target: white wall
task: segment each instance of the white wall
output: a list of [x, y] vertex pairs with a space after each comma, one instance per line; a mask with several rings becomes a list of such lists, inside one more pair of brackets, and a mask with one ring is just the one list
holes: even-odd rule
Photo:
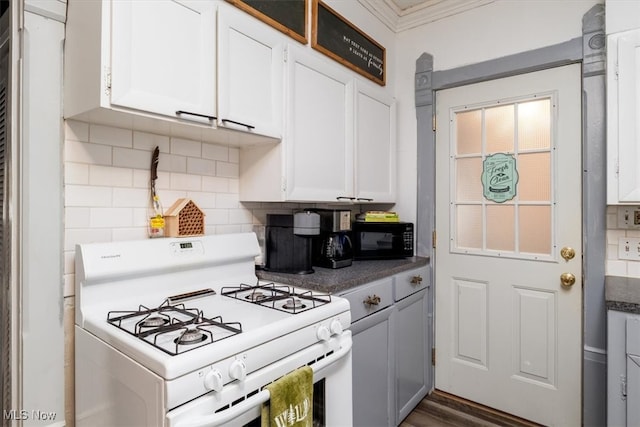
[[398, 170], [403, 172], [398, 177], [398, 202], [396, 208], [403, 217], [415, 221], [416, 203], [416, 172], [415, 157], [417, 142], [414, 93], [415, 60], [424, 52], [434, 56], [434, 70], [445, 70], [498, 58], [564, 42], [582, 36], [582, 17], [593, 5], [603, 2], [598, 0], [545, 1], [535, 0], [499, 0], [473, 10], [400, 33], [397, 39], [396, 69], [395, 80], [398, 103]]
[[[13, 255], [17, 260], [17, 268], [10, 273], [18, 282], [19, 289], [15, 291], [20, 301], [19, 313], [20, 321], [20, 378], [11, 379], [21, 385], [20, 407], [8, 408], [18, 411], [25, 426], [42, 425], [64, 425], [64, 378], [63, 374], [64, 352], [61, 247], [62, 200], [60, 190], [62, 185], [61, 160], [61, 143], [62, 133], [61, 108], [62, 55], [64, 28], [62, 22], [25, 10], [21, 40], [22, 73], [15, 68], [13, 77], [19, 80], [21, 95], [19, 107], [17, 136], [19, 147], [15, 155], [19, 164], [12, 172], [12, 180], [16, 179], [17, 195], [10, 195], [16, 206], [18, 232], [11, 237], [19, 242]], [[44, 418], [38, 414], [47, 414]]]

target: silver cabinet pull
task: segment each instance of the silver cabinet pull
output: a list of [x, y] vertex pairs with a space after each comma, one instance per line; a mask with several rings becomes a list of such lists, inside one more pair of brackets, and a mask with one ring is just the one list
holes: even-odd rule
[[380, 301], [381, 303], [381, 298], [378, 296], [374, 294], [373, 296], [367, 296], [367, 298], [362, 302], [365, 304], [369, 306], [375, 305], [379, 305]]

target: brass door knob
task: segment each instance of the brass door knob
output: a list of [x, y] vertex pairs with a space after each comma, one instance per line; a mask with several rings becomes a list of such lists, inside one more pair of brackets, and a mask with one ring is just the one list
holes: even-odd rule
[[562, 257], [563, 258], [567, 261], [568, 261], [574, 258], [576, 253], [574, 249], [570, 247], [563, 247], [560, 253]]
[[562, 273], [560, 277], [561, 284], [566, 287], [569, 287], [575, 284], [576, 278], [574, 274], [570, 273]]

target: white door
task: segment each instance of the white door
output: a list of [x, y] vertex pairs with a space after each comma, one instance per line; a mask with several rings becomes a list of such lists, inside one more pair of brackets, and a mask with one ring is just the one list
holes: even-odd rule
[[368, 201], [376, 203], [391, 203], [395, 202], [396, 186], [396, 111], [395, 100], [386, 94], [385, 90], [378, 86], [374, 86], [364, 82], [356, 82], [355, 93], [355, 196], [358, 201]]
[[218, 11], [218, 125], [252, 132], [277, 138], [282, 138], [283, 109], [284, 39], [281, 33], [232, 6], [220, 3]]
[[288, 48], [288, 76], [287, 131], [285, 140], [286, 148], [287, 175], [285, 184], [288, 201], [319, 201], [334, 202], [340, 198], [353, 198], [353, 80], [347, 72], [301, 48], [294, 48], [291, 44]]
[[199, 115], [212, 117], [216, 115], [215, 66], [216, 51], [215, 8], [211, 2], [158, 0], [154, 1], [113, 1], [112, 8], [111, 104], [175, 117], [177, 111], [188, 112], [180, 117], [211, 124], [211, 120], [203, 119]]
[[[575, 426], [581, 423], [582, 298], [581, 257], [581, 74], [578, 64], [440, 91], [436, 95], [436, 228], [437, 232], [435, 305], [436, 327], [436, 353], [435, 388], [544, 425]], [[570, 259], [571, 247], [575, 255]]]

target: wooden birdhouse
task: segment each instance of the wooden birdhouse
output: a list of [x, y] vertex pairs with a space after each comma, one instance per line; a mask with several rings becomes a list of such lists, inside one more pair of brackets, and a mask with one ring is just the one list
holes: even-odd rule
[[172, 237], [193, 236], [204, 235], [205, 229], [204, 213], [191, 199], [185, 198], [180, 198], [167, 210], [164, 216], [165, 220], [165, 236]]

